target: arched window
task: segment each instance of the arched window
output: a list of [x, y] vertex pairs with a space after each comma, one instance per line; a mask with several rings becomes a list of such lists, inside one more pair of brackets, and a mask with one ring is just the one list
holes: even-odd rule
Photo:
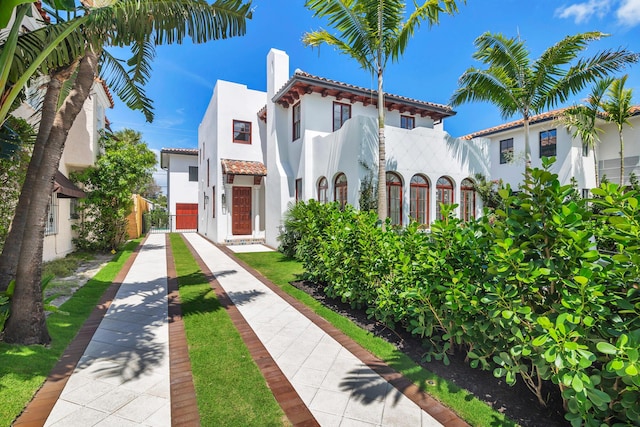
[[346, 174], [341, 173], [336, 176], [334, 184], [334, 200], [338, 202], [343, 209], [347, 203], [347, 196], [348, 192], [347, 179]]
[[402, 180], [396, 173], [392, 172], [386, 172], [387, 208], [387, 215], [391, 220], [391, 224], [398, 225], [402, 225]]
[[326, 178], [325, 177], [321, 177], [318, 183], [317, 192], [318, 202], [323, 204], [328, 202], [328, 197], [327, 193], [328, 189], [328, 182]]
[[447, 205], [454, 203], [453, 192], [453, 185], [452, 181], [448, 178], [444, 177], [440, 177], [437, 182], [436, 189], [436, 219], [442, 220], [443, 218], [440, 205], [441, 203]]
[[476, 218], [476, 196], [475, 191], [473, 186], [474, 184], [472, 180], [466, 177], [461, 183], [461, 217], [464, 222], [469, 221]]
[[415, 175], [411, 178], [410, 185], [410, 217], [421, 224], [428, 225], [429, 223], [429, 192], [430, 192], [428, 179], [421, 175]]

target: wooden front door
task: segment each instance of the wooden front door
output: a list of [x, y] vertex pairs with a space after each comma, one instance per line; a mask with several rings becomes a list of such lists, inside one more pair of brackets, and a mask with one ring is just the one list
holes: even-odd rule
[[198, 204], [184, 203], [176, 203], [176, 230], [197, 230]]
[[252, 234], [252, 220], [251, 216], [252, 195], [251, 197], [252, 187], [233, 187], [232, 194], [232, 231], [233, 235], [248, 235]]

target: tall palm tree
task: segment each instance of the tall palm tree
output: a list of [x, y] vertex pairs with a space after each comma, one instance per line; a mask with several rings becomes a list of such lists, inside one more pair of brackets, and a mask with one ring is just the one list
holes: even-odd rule
[[[153, 119], [151, 100], [144, 95], [144, 86], [150, 75], [155, 46], [160, 44], [181, 43], [187, 36], [197, 43], [244, 34], [247, 20], [251, 18], [251, 4], [236, 0], [216, 0], [212, 5], [202, 0], [115, 0], [99, 2], [105, 7], [95, 7], [92, 1], [84, 0], [77, 13], [70, 21], [49, 26], [45, 31], [38, 31], [20, 36], [18, 47], [21, 42], [30, 47], [25, 49], [26, 60], [13, 62], [17, 69], [31, 65], [28, 55], [37, 56], [39, 46], [46, 45], [50, 38], [45, 32], [59, 32], [66, 25], [74, 25], [79, 19], [84, 21], [43, 63], [50, 77], [42, 110], [41, 122], [31, 163], [16, 212], [24, 215], [24, 219], [18, 220], [13, 242], [17, 244], [11, 251], [18, 251], [19, 257], [16, 268], [16, 285], [12, 301], [11, 314], [5, 326], [4, 341], [23, 344], [48, 343], [50, 339], [44, 320], [40, 285], [44, 228], [49, 196], [67, 135], [90, 92], [96, 77], [102, 76], [130, 108], [142, 110], [149, 122]], [[105, 46], [131, 47], [132, 56], [125, 65], [105, 52]]]
[[410, 39], [424, 20], [431, 26], [437, 24], [441, 13], [453, 15], [457, 12], [458, 8], [455, 0], [427, 0], [421, 6], [416, 3], [415, 9], [405, 21], [406, 2], [397, 0], [307, 0], [305, 6], [314, 12], [314, 17], [327, 18], [330, 25], [338, 31], [339, 35], [334, 35], [323, 29], [305, 34], [302, 43], [313, 47], [325, 44], [333, 46], [343, 53], [355, 59], [361, 67], [373, 74], [377, 74], [378, 98], [378, 142], [379, 148], [378, 169], [377, 204], [378, 218], [383, 221], [387, 218], [386, 184], [386, 160], [384, 127], [385, 115], [383, 84], [383, 74], [389, 60], [398, 61], [403, 54]]
[[588, 105], [575, 105], [570, 107], [563, 111], [559, 119], [567, 128], [568, 130], [572, 130], [572, 137], [581, 139], [582, 144], [592, 150], [594, 162], [595, 180], [595, 186], [599, 187], [599, 177], [597, 153], [596, 146], [599, 141], [599, 134], [603, 131], [597, 125], [597, 121], [601, 116], [601, 104], [607, 90], [613, 81], [613, 78], [606, 78], [597, 82], [593, 87], [588, 98]]
[[590, 58], [577, 60], [578, 56], [593, 41], [598, 40], [608, 35], [600, 32], [588, 32], [566, 37], [543, 52], [539, 58], [532, 61], [524, 42], [518, 38], [507, 38], [500, 34], [494, 34], [487, 32], [478, 37], [474, 42], [477, 50], [472, 57], [487, 65], [487, 69], [468, 68], [459, 79], [459, 87], [452, 96], [450, 102], [453, 107], [472, 101], [489, 101], [499, 108], [504, 120], [517, 113], [523, 118], [525, 150], [525, 173], [527, 177], [531, 164], [531, 152], [529, 140], [529, 121], [531, 117], [568, 100], [570, 96], [582, 90], [585, 86], [621, 69], [628, 64], [638, 62], [638, 55], [624, 49], [599, 52]]
[[623, 129], [625, 125], [631, 126], [628, 120], [631, 116], [631, 111], [632, 89], [625, 89], [625, 85], [628, 75], [626, 75], [621, 78], [614, 80], [609, 88], [608, 95], [608, 99], [604, 102], [602, 106], [606, 114], [606, 120], [615, 124], [618, 130], [620, 149], [620, 186], [624, 187], [624, 148]]

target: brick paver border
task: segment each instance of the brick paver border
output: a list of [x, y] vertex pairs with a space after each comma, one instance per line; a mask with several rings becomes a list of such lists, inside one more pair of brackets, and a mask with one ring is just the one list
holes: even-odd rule
[[450, 409], [423, 391], [410, 380], [389, 366], [380, 359], [374, 356], [326, 320], [314, 312], [305, 305], [287, 293], [260, 274], [250, 266], [235, 256], [234, 252], [225, 246], [215, 245], [232, 258], [257, 279], [291, 305], [357, 357], [366, 365], [392, 385], [440, 423], [447, 427], [461, 427], [469, 425]]
[[70, 377], [87, 347], [135, 260], [146, 238], [142, 243], [138, 245], [115, 278], [112, 283], [103, 294], [99, 302], [81, 328], [76, 336], [65, 350], [60, 359], [33, 398], [13, 424], [13, 426], [30, 427], [43, 426]]
[[[226, 310], [248, 348], [251, 355], [265, 379], [275, 398], [291, 423], [295, 426], [305, 427], [320, 426], [293, 387], [244, 318], [220, 285], [214, 275], [188, 241], [183, 238], [187, 246], [196, 260], [200, 269], [206, 277], [217, 296], [220, 303]], [[254, 270], [249, 270], [251, 274], [255, 275]]]

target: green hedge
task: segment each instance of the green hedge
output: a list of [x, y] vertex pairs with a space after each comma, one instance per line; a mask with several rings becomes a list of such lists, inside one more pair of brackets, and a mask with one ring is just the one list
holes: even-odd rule
[[[640, 247], [640, 193], [635, 190], [624, 192], [612, 183], [591, 191], [596, 197], [590, 201], [579, 198], [571, 185], [561, 186], [556, 175], [548, 171], [550, 161], [541, 169], [533, 169], [517, 194], [507, 187], [500, 189], [501, 206], [474, 222], [463, 223], [452, 215], [453, 206], [443, 206], [446, 219], [433, 224], [429, 233], [412, 224], [400, 230], [387, 225], [383, 230], [373, 213], [338, 208], [335, 204], [298, 203], [289, 210], [283, 233], [289, 252], [304, 263], [307, 278], [324, 285], [327, 294], [368, 310], [369, 315], [422, 337], [428, 350], [427, 357], [447, 361], [452, 352], [463, 352], [473, 367], [490, 370], [510, 384], [523, 380], [543, 405], [542, 383], [550, 381], [558, 387], [565, 403], [566, 417], [573, 425], [640, 425]], [[604, 233], [618, 245], [615, 254], [599, 252], [595, 239]]]

